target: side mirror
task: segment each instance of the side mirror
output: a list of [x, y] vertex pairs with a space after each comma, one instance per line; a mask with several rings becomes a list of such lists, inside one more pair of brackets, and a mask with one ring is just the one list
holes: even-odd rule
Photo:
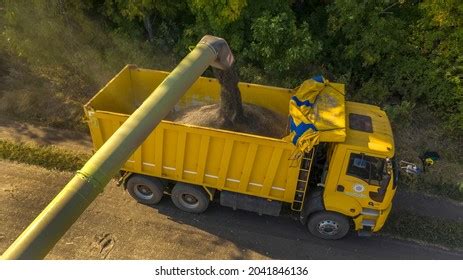
[[385, 161], [385, 168], [386, 174], [384, 174], [382, 180], [379, 182], [380, 184], [381, 189], [385, 190], [387, 187], [391, 178], [391, 176], [393, 173], [393, 166], [392, 161], [390, 158], [386, 158]]
[[386, 158], [386, 171], [388, 175], [391, 175], [393, 172], [393, 167], [392, 160], [390, 158]]

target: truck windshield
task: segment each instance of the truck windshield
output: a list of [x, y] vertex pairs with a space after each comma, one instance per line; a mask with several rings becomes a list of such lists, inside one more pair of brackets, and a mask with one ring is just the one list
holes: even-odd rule
[[382, 202], [384, 199], [390, 179], [392, 174], [388, 174], [387, 168], [386, 159], [369, 156], [362, 154], [358, 154], [352, 153], [350, 157], [349, 164], [346, 174], [363, 180], [370, 185], [380, 186], [376, 192], [370, 192], [369, 195], [371, 199], [377, 202]]
[[387, 186], [391, 175], [387, 174], [385, 160], [384, 158], [379, 158], [362, 154], [352, 153], [350, 157], [349, 164], [347, 171], [347, 175], [349, 175], [361, 179], [371, 185], [381, 186], [383, 185]]

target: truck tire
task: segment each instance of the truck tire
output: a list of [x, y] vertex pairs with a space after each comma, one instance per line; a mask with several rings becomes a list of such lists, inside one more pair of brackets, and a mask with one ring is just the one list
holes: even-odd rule
[[207, 208], [209, 204], [209, 197], [207, 193], [202, 189], [200, 187], [184, 183], [178, 182], [172, 190], [171, 194], [171, 198], [176, 207], [183, 211], [191, 213], [200, 213], [204, 212]]
[[324, 239], [334, 240], [343, 238], [350, 230], [350, 224], [348, 218], [341, 214], [335, 212], [327, 211], [321, 211], [311, 215], [307, 224], [309, 230], [311, 234], [317, 237]]
[[126, 182], [126, 188], [129, 194], [136, 200], [140, 203], [148, 205], [153, 205], [159, 203], [163, 196], [164, 189], [165, 187], [162, 181], [159, 179], [152, 177], [140, 175], [132, 175]]

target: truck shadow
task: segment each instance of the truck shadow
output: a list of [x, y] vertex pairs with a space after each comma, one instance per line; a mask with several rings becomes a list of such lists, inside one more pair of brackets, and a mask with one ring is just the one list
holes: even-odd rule
[[176, 208], [168, 199], [164, 199], [161, 203], [153, 207], [158, 213], [166, 216], [177, 223], [189, 225], [218, 237], [213, 245], [219, 245], [226, 241], [233, 243], [241, 253], [236, 254], [231, 258], [238, 259], [250, 259], [249, 251], [256, 252], [268, 258], [277, 259], [408, 259], [449, 258], [453, 255], [441, 252], [442, 256], [437, 252], [428, 248], [419, 246], [412, 242], [406, 242], [380, 236], [375, 236], [367, 238], [361, 238], [352, 232], [344, 239], [336, 241], [322, 240], [310, 235], [304, 225], [288, 216], [272, 217], [239, 210], [235, 211], [230, 208], [224, 207], [215, 202], [211, 204], [205, 213], [199, 215], [186, 213]]

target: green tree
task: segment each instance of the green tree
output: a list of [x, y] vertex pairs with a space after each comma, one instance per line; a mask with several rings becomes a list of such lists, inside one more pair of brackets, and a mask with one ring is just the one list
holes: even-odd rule
[[311, 33], [308, 24], [304, 22], [298, 26], [295, 18], [292, 14], [282, 13], [273, 16], [269, 13], [266, 13], [254, 21], [251, 27], [252, 33], [252, 40], [249, 48], [244, 51], [243, 55], [247, 58], [249, 62], [263, 70], [268, 78], [269, 81], [273, 81], [286, 86], [294, 86], [301, 82], [302, 79], [308, 78], [310, 67], [317, 60], [317, 56], [321, 50], [321, 43], [312, 39]]
[[420, 44], [420, 49], [422, 54], [431, 60], [435, 68], [434, 77], [442, 84], [446, 84], [446, 90], [439, 92], [434, 92], [430, 99], [431, 103], [439, 109], [437, 111], [441, 116], [448, 117], [449, 121], [448, 127], [458, 133], [463, 134], [463, 86], [462, 82], [463, 74], [463, 2], [458, 0], [428, 0], [420, 3], [419, 8], [423, 15], [417, 23], [417, 39]]
[[[327, 46], [325, 50], [325, 57], [329, 57], [332, 70], [345, 82], [349, 85], [350, 92], [358, 92], [353, 97], [377, 103], [385, 102], [387, 98], [391, 96], [389, 85], [403, 79], [400, 76], [393, 77], [395, 81], [383, 81], [382, 76], [385, 62], [390, 67], [399, 60], [408, 61], [410, 57], [414, 57], [415, 50], [406, 40], [410, 32], [406, 21], [400, 17], [408, 7], [400, 4], [392, 5], [389, 0], [375, 1], [364, 1], [360, 3], [344, 0], [338, 0], [327, 6], [328, 15], [327, 30]], [[368, 92], [373, 84], [378, 84], [374, 87], [379, 91]], [[362, 85], [368, 85], [363, 91]]]
[[241, 13], [243, 9], [247, 6], [247, 0], [191, 0], [187, 2], [189, 2], [189, 6], [193, 14], [197, 15], [197, 21], [207, 21], [210, 26], [216, 31], [221, 31], [227, 26], [240, 19]]
[[[186, 10], [186, 4], [182, 1], [156, 0], [105, 0], [103, 4], [103, 8], [105, 15], [119, 26], [128, 26], [128, 31], [134, 28], [133, 23], [142, 23], [148, 37], [149, 41], [153, 42], [157, 39], [164, 41], [169, 41], [165, 38], [172, 39], [173, 34], [167, 25], [170, 20], [175, 19], [174, 20]], [[170, 40], [169, 44], [173, 44], [172, 40]], [[156, 35], [156, 31], [161, 34]], [[178, 31], [174, 33], [179, 33]]]

